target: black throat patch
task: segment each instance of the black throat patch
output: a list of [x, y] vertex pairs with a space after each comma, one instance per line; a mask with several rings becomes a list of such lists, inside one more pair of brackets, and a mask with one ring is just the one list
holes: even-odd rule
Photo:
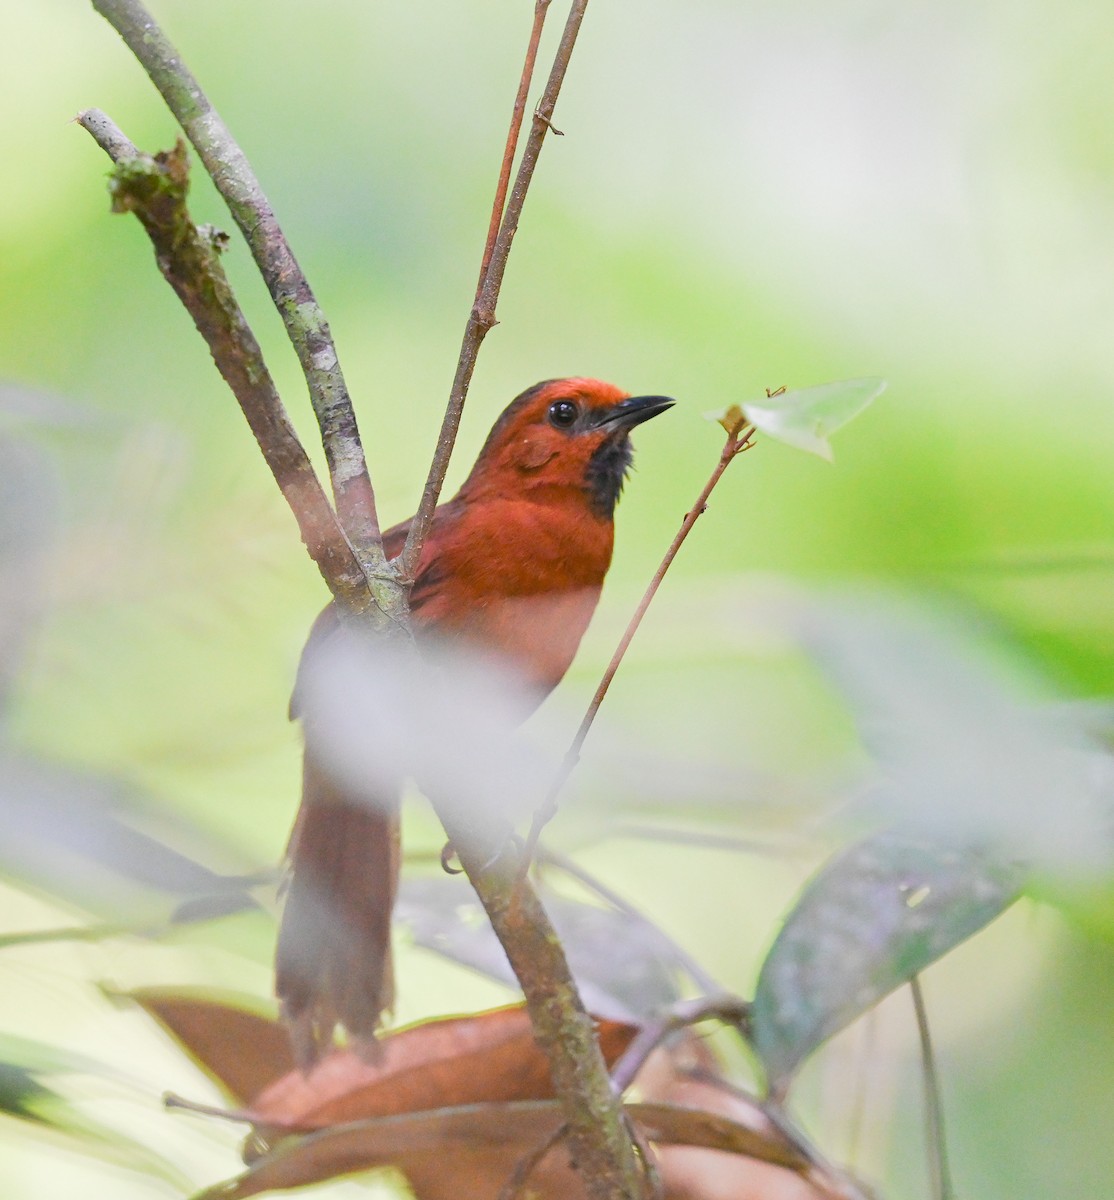
[[586, 474], [586, 482], [593, 506], [602, 517], [612, 518], [626, 477], [632, 463], [633, 454], [629, 437], [625, 433], [620, 436], [607, 438], [596, 450], [589, 461]]

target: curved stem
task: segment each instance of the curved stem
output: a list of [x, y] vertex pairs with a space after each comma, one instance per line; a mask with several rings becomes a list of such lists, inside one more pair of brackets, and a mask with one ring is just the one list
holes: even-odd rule
[[523, 848], [519, 876], [522, 880], [529, 868], [542, 830], [555, 813], [559, 794], [579, 761], [580, 752], [611, 684], [644, 617], [674, 559], [696, 522], [706, 509], [708, 499], [729, 465], [739, 454], [752, 446], [755, 429], [741, 421], [729, 434], [718, 461], [695, 503], [686, 516], [645, 591], [619, 642], [543, 803], [535, 814]]

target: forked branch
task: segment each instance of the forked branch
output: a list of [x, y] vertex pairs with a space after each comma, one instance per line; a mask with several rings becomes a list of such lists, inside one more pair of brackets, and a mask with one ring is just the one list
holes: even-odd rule
[[291, 425], [257, 341], [229, 286], [220, 258], [220, 239], [194, 225], [187, 207], [189, 157], [181, 141], [172, 151], [152, 157], [139, 151], [103, 112], [88, 109], [76, 118], [116, 163], [111, 185], [114, 211], [135, 213], [154, 246], [157, 264], [207, 343], [217, 367], [235, 395], [273, 475], [298, 522], [303, 541], [338, 602], [351, 611], [361, 611], [370, 605], [368, 579], [344, 534], [301, 443]]
[[[337, 599], [350, 610], [374, 596], [381, 610], [405, 615], [405, 581], [412, 576], [439, 495], [479, 346], [494, 321], [495, 305], [522, 208], [588, 0], [573, 3], [467, 327], [450, 400], [419, 511], [396, 575], [383, 560], [369, 481], [352, 409], [325, 321], [243, 154], [174, 50], [138, 0], [92, 0], [139, 58], [186, 132], [245, 235], [303, 364], [328, 457], [340, 520], [339, 524], [285, 415], [258, 348], [219, 269], [214, 248], [189, 219], [185, 207], [185, 152], [179, 151], [160, 165], [139, 154], [101, 118], [88, 115], [83, 123], [119, 158], [123, 175], [132, 169], [155, 193], [149, 203], [141, 188], [127, 188], [128, 201], [155, 243], [161, 267], [198, 325], [235, 393]], [[562, 949], [540, 903], [529, 887], [515, 889], [515, 851], [506, 845], [499, 856], [462, 854], [462, 860], [522, 985], [539, 1042], [549, 1057], [555, 1088], [567, 1119], [569, 1143], [594, 1200], [635, 1200], [646, 1183], [597, 1044], [593, 1022], [583, 1008]], [[547, 0], [539, 0], [525, 75], [529, 73]], [[469, 830], [454, 830], [451, 816], [445, 822], [449, 836], [464, 846]]]
[[302, 368], [321, 433], [340, 522], [362, 564], [368, 568], [378, 600], [391, 612], [398, 607], [386, 566], [369, 475], [353, 409], [326, 318], [290, 248], [250, 163], [177, 51], [140, 0], [93, 0], [94, 8], [115, 28], [148, 74], [198, 154], [246, 240], [283, 321]]

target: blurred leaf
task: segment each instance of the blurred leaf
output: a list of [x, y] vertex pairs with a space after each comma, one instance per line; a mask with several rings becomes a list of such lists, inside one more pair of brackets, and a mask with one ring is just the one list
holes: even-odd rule
[[50, 1123], [42, 1111], [51, 1103], [58, 1103], [58, 1096], [42, 1085], [28, 1069], [8, 1062], [0, 1061], [0, 1111], [17, 1118]]
[[[166, 919], [165, 895], [215, 901], [213, 910], [200, 909], [205, 916], [256, 906], [242, 880], [219, 875], [162, 840], [135, 827], [131, 822], [139, 813], [134, 790], [116, 779], [76, 772], [25, 757], [0, 755], [0, 871], [101, 915], [129, 919], [137, 931], [144, 920]], [[166, 821], [180, 837], [186, 834], [181, 822]], [[206, 842], [197, 831], [189, 830], [191, 840]], [[224, 848], [208, 846], [215, 858]]]
[[[394, 1166], [403, 1171], [417, 1200], [496, 1200], [518, 1163], [554, 1137], [562, 1122], [561, 1109], [554, 1100], [466, 1106], [358, 1122], [297, 1138], [288, 1138], [238, 1177], [200, 1192], [194, 1200], [235, 1200], [273, 1190], [290, 1189], [377, 1167]], [[746, 1154], [802, 1172], [808, 1162], [780, 1134], [762, 1134], [716, 1114], [662, 1104], [628, 1104], [627, 1111], [654, 1143], [697, 1145], [733, 1154]], [[560, 1143], [531, 1176], [529, 1194], [540, 1200], [571, 1200], [586, 1196], [578, 1174], [568, 1166], [568, 1150]]]
[[91, 1119], [59, 1090], [42, 1083], [42, 1076], [79, 1074], [91, 1078], [133, 1084], [114, 1066], [43, 1043], [6, 1036], [0, 1039], [0, 1112], [64, 1137], [68, 1146], [101, 1160], [152, 1174], [168, 1182], [178, 1191], [190, 1186], [175, 1166], [156, 1152], [113, 1128]]
[[253, 1010], [249, 997], [220, 1000], [211, 992], [162, 988], [145, 988], [125, 994], [159, 1022], [186, 1050], [238, 1105], [245, 1105], [271, 1084], [294, 1069], [294, 1061], [287, 1032], [278, 1021]]
[[857, 1018], [885, 996], [992, 920], [1015, 900], [1023, 876], [1020, 870], [975, 851], [890, 833], [872, 835], [836, 856], [809, 882], [787, 918], [761, 968], [752, 1011], [752, 1042], [765, 1067], [771, 1092], [781, 1095], [800, 1063], [822, 1042]]
[[[571, 901], [544, 890], [543, 900], [567, 953], [588, 1010], [617, 1021], [637, 1021], [679, 998], [683, 965], [669, 939], [659, 934], [647, 920], [613, 909]], [[461, 879], [430, 878], [403, 881], [396, 912], [397, 918], [409, 927], [416, 943], [518, 990], [518, 985], [504, 953], [470, 887]]]
[[117, 419], [103, 412], [96, 412], [56, 393], [9, 382], [0, 382], [0, 435], [52, 435], [78, 432], [87, 437], [90, 432], [103, 431], [122, 424]]
[[117, 1068], [107, 1063], [67, 1049], [32, 1039], [3, 1034], [0, 1038], [0, 1062], [26, 1069], [37, 1077], [61, 1074], [83, 1074], [91, 1076], [129, 1079]]
[[1087, 706], [1053, 703], [1048, 689], [1028, 665], [992, 646], [973, 621], [871, 597], [812, 605], [799, 618], [805, 644], [848, 699], [865, 742], [883, 768], [869, 793], [887, 826], [895, 820], [942, 840], [995, 845], [1004, 858], [1017, 858], [1077, 878], [1082, 873], [1105, 874], [1114, 863], [1114, 763], [1100, 715]]
[[[350, 1049], [334, 1049], [308, 1073], [293, 1069], [266, 1089], [250, 1106], [258, 1126], [303, 1130], [328, 1127], [377, 1116], [479, 1104], [552, 1098], [553, 1091], [548, 1061], [536, 1043], [525, 1006], [514, 1006], [462, 1017], [425, 1022], [381, 1037], [381, 1061], [372, 1063]], [[609, 1065], [618, 1059], [638, 1031], [634, 1026], [600, 1020], [597, 1028], [604, 1057]]]
[[[397, 793], [399, 779], [410, 778], [443, 810], [451, 806], [467, 816], [467, 825], [485, 851], [509, 833], [509, 822], [529, 814], [530, 799], [543, 795], [552, 771], [549, 762], [517, 729], [538, 703], [537, 693], [503, 660], [460, 645], [425, 645], [420, 659], [405, 645], [338, 627], [326, 636], [313, 639], [299, 669], [295, 696], [298, 713], [313, 732], [315, 749], [351, 797], [375, 806]], [[522, 598], [520, 620], [531, 623], [538, 618], [535, 609], [552, 601], [529, 596]]]
[[775, 392], [753, 401], [748, 401], [708, 415], [732, 433], [743, 419], [768, 436], [831, 461], [832, 454], [828, 439], [863, 410], [886, 389], [886, 381], [878, 378], [861, 378], [788, 391]]

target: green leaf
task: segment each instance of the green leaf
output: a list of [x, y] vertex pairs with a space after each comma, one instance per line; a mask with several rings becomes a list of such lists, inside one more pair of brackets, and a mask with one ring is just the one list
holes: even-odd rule
[[820, 1044], [1000, 914], [1017, 896], [1023, 872], [1015, 865], [990, 858], [982, 852], [887, 831], [870, 836], [831, 859], [803, 890], [761, 968], [752, 1013], [752, 1042], [765, 1067], [770, 1091], [781, 1096], [799, 1065]]
[[60, 1090], [42, 1080], [78, 1074], [105, 1085], [105, 1094], [112, 1095], [107, 1083], [126, 1086], [128, 1093], [149, 1101], [149, 1089], [128, 1077], [111, 1063], [98, 1061], [54, 1045], [0, 1034], [0, 1114], [67, 1138], [71, 1149], [109, 1163], [150, 1174], [169, 1183], [178, 1195], [189, 1189], [189, 1182], [176, 1166], [152, 1148], [109, 1125], [105, 1125], [85, 1114], [83, 1103], [75, 1103]]
[[739, 411], [756, 429], [770, 437], [831, 461], [830, 436], [866, 408], [886, 387], [886, 380], [871, 377], [824, 384], [807, 388], [773, 393], [709, 416], [730, 428], [729, 422]]

